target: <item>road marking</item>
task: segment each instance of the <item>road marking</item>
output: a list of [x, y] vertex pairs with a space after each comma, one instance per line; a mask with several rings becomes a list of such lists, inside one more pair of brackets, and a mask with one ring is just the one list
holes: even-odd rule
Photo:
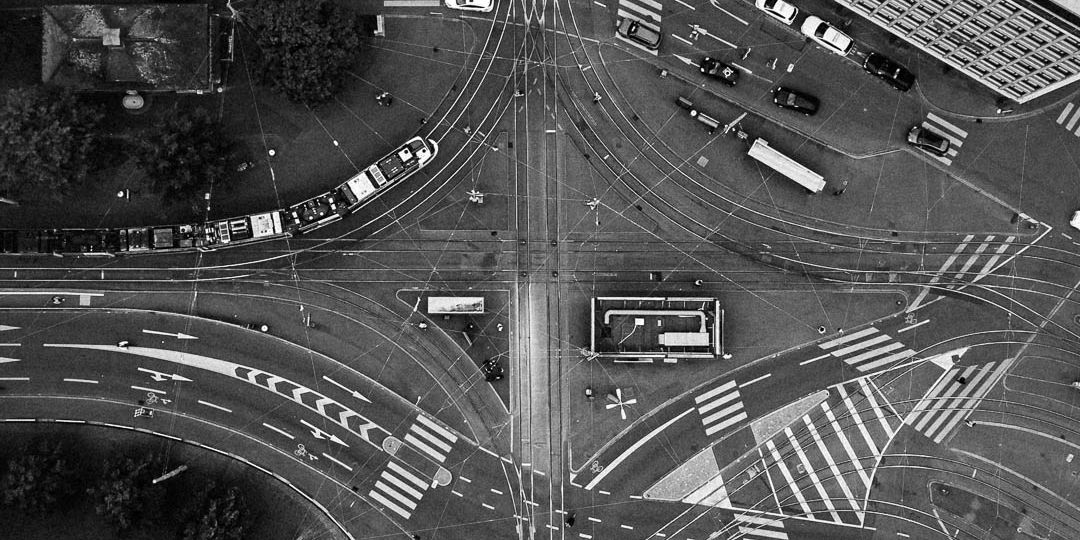
[[22, 345], [18, 343], [0, 343], [0, 347], [18, 347]]
[[928, 119], [937, 123], [942, 126], [947, 128], [951, 130], [962, 138], [967, 138], [968, 132], [958, 127], [951, 123], [936, 115], [932, 112], [928, 112]]
[[597, 523], [601, 523], [602, 521], [603, 520], [593, 517], [589, 516], [588, 519], [589, 521]]
[[276, 427], [269, 424], [263, 423], [262, 425], [286, 437], [291, 440], [295, 440], [295, 437], [287, 432], [281, 429]]
[[624, 529], [630, 530], [634, 530], [635, 529], [631, 526], [623, 524], [621, 524], [620, 527]]
[[495, 507], [492, 506], [486, 503], [482, 503], [482, 506], [490, 510], [495, 510]]
[[713, 7], [726, 14], [743, 24], [748, 26], [749, 22], [745, 20], [720, 7], [717, 0], [710, 0], [710, 2], [713, 6]]
[[688, 45], [692, 45], [691, 41], [676, 34], [672, 34], [672, 37], [683, 42]]
[[459, 497], [463, 497], [463, 494], [455, 490], [452, 490], [451, 493]]
[[138, 390], [143, 391], [164, 395], [168, 392], [159, 390], [144, 387], [136, 386], [131, 386], [130, 388]]
[[771, 377], [772, 373], [769, 373], [751, 380], [744, 383], [739, 384], [739, 388], [743, 388], [752, 384]]
[[687, 3], [682, 0], [675, 0], [679, 3], [688, 9], [696, 11], [695, 7]]
[[0, 377], [0, 381], [30, 381], [29, 377]]
[[197, 403], [229, 413], [232, 413], [233, 411], [227, 408], [208, 402], [201, 400], [197, 400]]
[[92, 384], [98, 384], [100, 381], [87, 379], [69, 378], [62, 379], [66, 382], [74, 382]]
[[325, 380], [347, 392], [348, 392], [354, 397], [371, 404], [371, 401], [359, 392], [351, 389], [336, 381], [326, 376], [321, 377]]
[[321, 453], [324, 457], [345, 469], [350, 472], [352, 472], [353, 468], [336, 459], [330, 455], [325, 453]]
[[930, 322], [930, 319], [924, 319], [924, 320], [917, 323], [913, 325], [897, 330], [897, 333], [902, 333], [906, 331], [911, 330], [917, 327], [927, 323]]
[[594, 0], [593, 3], [598, 6], [605, 8], [608, 7], [604, 3]]
[[613, 460], [591, 481], [585, 487], [586, 490], [591, 490], [604, 478], [613, 470], [639, 448], [662, 431], [687, 415], [695, 411], [697, 408], [690, 408], [647, 434], [628, 448], [621, 454]]
[[501, 496], [505, 494], [503, 492], [493, 488], [489, 488], [491, 492], [497, 495], [499, 495]]
[[877, 333], [877, 329], [873, 327], [869, 327], [854, 333], [819, 344], [819, 347], [827, 350], [831, 348], [860, 338], [872, 334]]
[[819, 360], [832, 356], [831, 353], [827, 353], [827, 354], [814, 358], [800, 362], [799, 365], [806, 365]]
[[[1061, 124], [1065, 119], [1071, 111], [1074, 106], [1074, 104], [1070, 102], [1066, 106], [1060, 114], [1055, 123]], [[1071, 129], [1070, 127], [1066, 129]]]

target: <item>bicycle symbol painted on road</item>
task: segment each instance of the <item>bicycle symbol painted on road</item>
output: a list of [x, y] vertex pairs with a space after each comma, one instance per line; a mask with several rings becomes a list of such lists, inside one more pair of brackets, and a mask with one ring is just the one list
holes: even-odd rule
[[148, 392], [147, 397], [145, 401], [147, 405], [151, 405], [159, 403], [166, 405], [172, 401], [169, 399], [159, 398], [157, 394], [153, 392]]
[[604, 470], [604, 466], [597, 461], [594, 461], [590, 464], [589, 471], [595, 474], [598, 474]]
[[917, 322], [917, 318], [915, 314], [911, 313], [908, 313], [905, 317], [905, 323], [908, 324], [913, 324]]
[[304, 444], [299, 443], [294, 453], [298, 457], [307, 457], [313, 461], [318, 460], [318, 457], [310, 453], [306, 448]]

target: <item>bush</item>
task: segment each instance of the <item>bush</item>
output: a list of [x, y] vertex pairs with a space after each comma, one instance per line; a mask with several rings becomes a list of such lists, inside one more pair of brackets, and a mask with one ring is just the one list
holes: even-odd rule
[[255, 70], [261, 80], [293, 101], [309, 105], [327, 102], [341, 86], [346, 70], [358, 50], [360, 39], [359, 23], [355, 14], [328, 0], [261, 0], [244, 9], [243, 18], [252, 30], [260, 53], [255, 59]]

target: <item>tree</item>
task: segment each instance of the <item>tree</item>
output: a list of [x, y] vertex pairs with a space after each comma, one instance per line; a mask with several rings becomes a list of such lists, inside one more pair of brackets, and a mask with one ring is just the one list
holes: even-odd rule
[[96, 486], [90, 488], [86, 491], [94, 501], [95, 511], [114, 523], [120, 531], [128, 530], [160, 500], [163, 491], [152, 483], [154, 471], [160, 469], [160, 461], [154, 456], [149, 454], [136, 458], [119, 455], [106, 460], [104, 473]]
[[5, 474], [0, 482], [4, 504], [14, 506], [26, 512], [45, 513], [55, 507], [75, 491], [72, 483], [74, 469], [66, 457], [61, 444], [43, 440], [27, 445], [20, 454], [10, 459]]
[[140, 168], [144, 171], [150, 189], [163, 197], [164, 202], [194, 202], [203, 197], [203, 193], [212, 188], [216, 190], [227, 187], [232, 177], [229, 173], [228, 162], [232, 153], [233, 142], [221, 133], [220, 125], [203, 109], [197, 109], [193, 112], [181, 114], [174, 108], [167, 111], [162, 121], [155, 123], [135, 146], [132, 153]]
[[243, 16], [252, 30], [260, 53], [255, 60], [256, 72], [263, 81], [292, 101], [312, 105], [328, 101], [342, 84], [346, 69], [351, 63], [360, 43], [359, 21], [354, 13], [328, 0], [261, 0], [246, 8]]
[[202, 495], [200, 504], [189, 516], [183, 529], [182, 540], [240, 540], [243, 536], [245, 522], [247, 518], [246, 504], [239, 488], [233, 487], [226, 489], [219, 489], [211, 485]]
[[99, 109], [82, 102], [68, 91], [48, 92], [33, 88], [18, 88], [4, 92], [0, 109], [0, 196], [15, 198], [26, 196], [36, 199], [59, 199], [73, 187], [84, 181], [95, 165], [106, 161], [95, 155], [99, 148], [100, 137], [98, 127], [103, 115]]

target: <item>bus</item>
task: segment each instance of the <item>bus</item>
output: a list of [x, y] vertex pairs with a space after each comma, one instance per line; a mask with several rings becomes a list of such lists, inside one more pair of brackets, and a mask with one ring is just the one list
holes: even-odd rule
[[824, 188], [826, 183], [821, 175], [814, 172], [769, 146], [768, 142], [761, 138], [757, 138], [750, 149], [748, 155], [776, 171], [801, 185], [813, 194], [821, 192]]
[[443, 297], [433, 296], [428, 298], [428, 305], [427, 314], [434, 314], [451, 315], [464, 314], [475, 314], [477, 315], [485, 313], [485, 306], [484, 297]]

